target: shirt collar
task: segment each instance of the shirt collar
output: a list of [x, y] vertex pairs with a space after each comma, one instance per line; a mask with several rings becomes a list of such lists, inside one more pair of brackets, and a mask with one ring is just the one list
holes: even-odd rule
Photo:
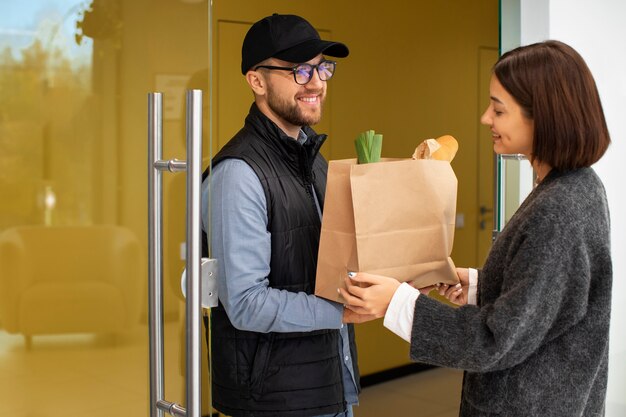
[[301, 129], [300, 129], [297, 140], [301, 145], [304, 145], [308, 139], [308, 137], [305, 132]]

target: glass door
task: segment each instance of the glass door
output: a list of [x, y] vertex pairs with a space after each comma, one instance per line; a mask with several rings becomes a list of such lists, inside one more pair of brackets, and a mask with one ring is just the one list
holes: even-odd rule
[[529, 161], [524, 155], [514, 154], [515, 155], [504, 154], [497, 157], [497, 197], [496, 232], [500, 232], [520, 205], [532, 190], [534, 181], [534, 173]]
[[[500, 232], [525, 198], [532, 190], [534, 182], [534, 173], [529, 161], [522, 155], [500, 155], [496, 156], [495, 188], [496, 210], [494, 218], [494, 234]], [[521, 45], [520, 14], [520, 0], [500, 0], [500, 55]]]
[[[107, 417], [114, 415], [148, 416], [149, 392], [148, 376], [147, 273], [148, 232], [147, 227], [147, 92], [163, 91], [163, 116], [164, 156], [186, 160], [184, 101], [186, 88], [208, 89], [209, 3], [205, 1], [127, 0], [4, 0], [0, 17], [0, 194], [0, 336], [0, 401], [3, 415], [36, 417], [73, 416]], [[184, 308], [179, 276], [184, 267], [185, 213], [185, 174], [164, 175], [164, 314], [165, 394], [169, 401], [185, 404]], [[205, 137], [205, 155], [209, 154], [210, 143]]]
[[[409, 156], [419, 140], [453, 129], [466, 146], [455, 162], [462, 192], [459, 220], [457, 252], [462, 265], [474, 264], [476, 241], [488, 242], [482, 234], [477, 237], [475, 189], [477, 166], [474, 150], [478, 122], [473, 110], [452, 125], [451, 110], [466, 112], [466, 103], [478, 103], [474, 86], [477, 69], [483, 74], [497, 54], [495, 0], [446, 8], [434, 2], [413, 2], [398, 9], [365, 2], [360, 13], [400, 29], [385, 46], [385, 55], [405, 57], [417, 83], [407, 83], [405, 78], [387, 76], [388, 60], [380, 60], [379, 35], [363, 33], [361, 26], [340, 17], [354, 15], [350, 2], [299, 3], [279, 1], [255, 2], [228, 0], [214, 4], [214, 40], [209, 35], [209, 0], [3, 0], [0, 16], [0, 236], [0, 400], [5, 414], [19, 417], [149, 415], [147, 257], [148, 251], [147, 92], [163, 92], [163, 158], [185, 160], [185, 89], [215, 89], [215, 104], [209, 113], [208, 100], [204, 100], [204, 162], [240, 128], [253, 97], [238, 70], [242, 39], [251, 23], [276, 11], [300, 14], [315, 22], [325, 38], [346, 38], [358, 53], [343, 62], [327, 101], [326, 115], [317, 131], [331, 134], [324, 151], [330, 160], [354, 157], [353, 138], [360, 130], [388, 125], [388, 156]], [[179, 275], [185, 266], [185, 174], [163, 175], [165, 399], [185, 404], [184, 307]], [[378, 322], [359, 328], [361, 370], [364, 375], [407, 364], [406, 343], [386, 335]], [[459, 45], [457, 36], [429, 36], [450, 17], [463, 24], [457, 28], [466, 41]], [[417, 53], [406, 56], [404, 39], [429, 39]], [[481, 153], [481, 173], [493, 178], [491, 153]], [[480, 202], [488, 214], [493, 208], [492, 187], [486, 186]], [[215, 52], [214, 80], [209, 80], [209, 41]], [[355, 106], [357, 102], [394, 103], [389, 109], [371, 105]], [[435, 59], [438, 65], [423, 65], [424, 59]], [[386, 356], [375, 351], [384, 345]], [[203, 414], [210, 414], [205, 400]], [[212, 144], [208, 132], [216, 134]]]

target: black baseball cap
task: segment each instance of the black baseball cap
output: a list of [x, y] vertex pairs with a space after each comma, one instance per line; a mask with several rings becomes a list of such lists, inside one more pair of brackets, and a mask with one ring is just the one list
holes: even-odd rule
[[248, 31], [243, 41], [241, 70], [244, 75], [255, 65], [271, 57], [294, 63], [306, 62], [321, 53], [329, 56], [342, 58], [348, 56], [349, 50], [343, 43], [321, 40], [317, 31], [310, 23], [300, 16], [292, 15], [281, 15], [276, 13], [255, 23]]

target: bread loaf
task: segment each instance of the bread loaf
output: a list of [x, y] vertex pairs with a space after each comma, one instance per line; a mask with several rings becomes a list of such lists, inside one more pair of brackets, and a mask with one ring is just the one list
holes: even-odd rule
[[414, 159], [430, 159], [441, 160], [451, 162], [454, 158], [458, 149], [458, 143], [455, 138], [450, 135], [445, 135], [435, 139], [428, 139], [422, 142], [416, 149], [412, 157]]

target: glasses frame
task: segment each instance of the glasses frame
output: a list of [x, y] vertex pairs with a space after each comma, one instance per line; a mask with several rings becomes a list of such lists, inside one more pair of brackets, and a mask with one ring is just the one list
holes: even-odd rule
[[[305, 63], [295, 65], [292, 67], [275, 66], [267, 65], [259, 65], [253, 68], [255, 71], [261, 68], [272, 70], [276, 70], [291, 71], [293, 75], [296, 84], [301, 85], [305, 85], [309, 83], [313, 77], [313, 73], [317, 70], [318, 76], [320, 75], [319, 67], [323, 64], [331, 63], [333, 67], [333, 70], [328, 78], [324, 79], [320, 78], [320, 80], [325, 82], [333, 77], [335, 72], [337, 63], [336, 61], [328, 60], [325, 59], [314, 65]], [[307, 81], [303, 83], [299, 83], [297, 79], [297, 69], [304, 66], [310, 67], [310, 71], [307, 71], [308, 75]]]

